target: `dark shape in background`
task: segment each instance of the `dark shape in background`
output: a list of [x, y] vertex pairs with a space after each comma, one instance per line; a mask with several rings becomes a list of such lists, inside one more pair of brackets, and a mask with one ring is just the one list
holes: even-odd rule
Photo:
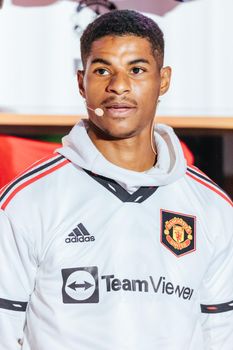
[[[119, 9], [132, 9], [144, 12], [153, 13], [162, 16], [176, 7], [180, 5], [178, 0], [145, 0], [141, 1], [131, 0], [114, 0], [112, 1], [118, 8]], [[44, 6], [53, 4], [59, 1], [57, 0], [12, 0], [12, 3], [17, 6]], [[79, 1], [72, 0], [68, 0], [66, 1], [71, 1], [79, 3]]]
[[177, 1], [173, 0], [160, 0], [155, 1], [157, 0], [150, 1], [152, 0], [143, 0], [139, 1], [131, 0], [114, 0], [117, 5], [119, 9], [133, 9], [138, 11], [156, 14], [162, 16], [166, 14], [168, 12], [172, 10], [176, 7], [180, 5]]

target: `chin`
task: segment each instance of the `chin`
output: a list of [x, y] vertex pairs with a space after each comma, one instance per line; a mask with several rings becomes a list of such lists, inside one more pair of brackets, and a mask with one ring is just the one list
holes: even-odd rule
[[116, 121], [115, 119], [113, 123], [108, 121], [102, 121], [102, 123], [101, 124], [99, 120], [93, 120], [93, 119], [89, 122], [91, 122], [91, 127], [95, 134], [99, 136], [100, 138], [110, 140], [126, 139], [134, 136], [138, 134], [139, 132], [138, 127], [135, 125], [129, 125], [129, 123], [125, 123], [125, 121], [121, 120]]
[[115, 130], [117, 129], [110, 130], [112, 129], [106, 129], [104, 130], [104, 134], [110, 139], [127, 139], [132, 137], [136, 135], [138, 133], [133, 129], [124, 129], [118, 128], [120, 129]]

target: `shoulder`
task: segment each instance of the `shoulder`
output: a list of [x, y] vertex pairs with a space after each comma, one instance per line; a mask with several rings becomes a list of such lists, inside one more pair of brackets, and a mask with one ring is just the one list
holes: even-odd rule
[[61, 168], [70, 162], [62, 155], [55, 153], [51, 155], [38, 161], [28, 168], [0, 190], [0, 209], [5, 210], [8, 205], [17, 194], [22, 192], [24, 189], [33, 187], [39, 180], [46, 177], [50, 174], [55, 173]]
[[212, 200], [217, 201], [220, 205], [225, 206], [225, 205], [232, 208], [233, 204], [231, 199], [227, 193], [213, 181], [204, 173], [201, 170], [194, 166], [189, 166], [187, 167], [186, 176], [187, 178], [195, 187], [202, 195], [206, 197], [206, 200]]

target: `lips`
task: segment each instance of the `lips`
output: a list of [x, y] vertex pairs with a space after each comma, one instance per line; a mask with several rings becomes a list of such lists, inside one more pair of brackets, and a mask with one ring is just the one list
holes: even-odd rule
[[127, 103], [112, 103], [105, 106], [105, 107], [108, 111], [113, 117], [124, 116], [131, 113], [136, 108], [134, 105]]

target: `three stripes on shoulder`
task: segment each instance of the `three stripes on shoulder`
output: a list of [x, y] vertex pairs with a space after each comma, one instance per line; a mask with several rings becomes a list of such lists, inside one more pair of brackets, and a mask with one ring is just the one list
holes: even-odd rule
[[192, 166], [189, 166], [188, 165], [186, 174], [193, 179], [206, 187], [214, 192], [220, 196], [225, 200], [232, 206], [232, 201], [226, 192], [225, 192], [213, 181], [205, 174], [202, 172], [196, 167]]
[[55, 171], [70, 162], [61, 155], [56, 154], [56, 155], [53, 154], [52, 156], [44, 158], [38, 161], [24, 171], [20, 174], [11, 182], [1, 189], [0, 194], [0, 208], [4, 210], [14, 196], [20, 191], [32, 183], [49, 174]]

